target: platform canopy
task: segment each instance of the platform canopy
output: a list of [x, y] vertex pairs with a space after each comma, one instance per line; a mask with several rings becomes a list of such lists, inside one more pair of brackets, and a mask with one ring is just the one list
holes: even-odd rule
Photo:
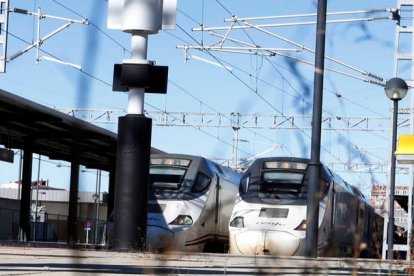
[[[76, 150], [79, 163], [89, 168], [98, 169], [108, 171], [115, 168], [117, 145], [117, 134], [66, 114], [60, 112], [48, 107], [38, 104], [0, 89], [0, 145], [10, 149], [23, 149], [28, 142], [35, 153], [42, 155], [47, 156], [51, 159], [62, 160], [72, 162]], [[151, 153], [159, 153], [159, 150], [152, 148]]]
[[400, 135], [398, 139], [398, 144], [397, 149], [395, 153], [397, 161], [400, 164], [414, 164], [414, 135]]

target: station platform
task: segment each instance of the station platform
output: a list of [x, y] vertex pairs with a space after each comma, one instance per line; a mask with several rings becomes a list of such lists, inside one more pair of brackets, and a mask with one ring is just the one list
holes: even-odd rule
[[129, 252], [114, 252], [103, 249], [99, 250], [92, 250], [88, 248], [83, 248], [70, 249], [59, 246], [48, 247], [32, 246], [16, 246], [2, 245], [0, 249], [0, 275], [129, 275], [259, 275], [414, 275], [414, 268], [412, 273], [408, 261], [396, 261], [364, 259], [330, 258], [322, 258], [312, 259], [300, 257], [248, 256], [240, 256], [225, 254], [184, 254], [180, 253], [160, 254]]

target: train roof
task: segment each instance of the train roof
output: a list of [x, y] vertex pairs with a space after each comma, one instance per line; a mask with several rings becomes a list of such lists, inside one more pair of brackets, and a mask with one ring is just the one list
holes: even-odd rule
[[196, 159], [205, 159], [205, 158], [201, 156], [185, 154], [173, 153], [155, 153], [150, 155], [152, 156], [150, 157], [161, 157], [178, 158]]
[[275, 161], [283, 161], [300, 162], [309, 163], [310, 161], [311, 160], [307, 158], [293, 157], [261, 157], [263, 158], [258, 158], [252, 163], [257, 162]]
[[203, 163], [220, 173], [221, 177], [225, 179], [231, 180], [232, 182], [236, 181], [238, 182], [241, 177], [242, 174], [236, 171], [229, 167], [221, 165], [207, 158], [200, 156], [186, 154], [170, 153], [154, 153], [156, 154], [151, 154], [151, 158], [170, 158], [189, 159], [193, 161], [191, 162], [197, 166], [198, 166]]
[[254, 170], [258, 170], [262, 163], [270, 161], [277, 161], [294, 162], [309, 163], [310, 161], [310, 159], [294, 157], [261, 157], [263, 158], [258, 158], [254, 161], [252, 163], [248, 168], [246, 171], [247, 172]]

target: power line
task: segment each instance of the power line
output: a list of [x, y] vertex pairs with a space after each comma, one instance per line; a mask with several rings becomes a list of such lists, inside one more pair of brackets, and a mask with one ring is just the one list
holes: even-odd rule
[[[238, 76], [232, 74], [241, 81], [241, 82], [253, 92], [256, 94], [260, 93], [259, 92], [253, 88], [248, 84], [243, 81], [243, 80], [238, 78]], [[83, 71], [80, 72], [82, 72], [90, 77], [100, 81], [104, 83], [109, 86], [111, 86], [111, 84], [102, 81], [98, 79], [92, 75], [87, 73]], [[273, 106], [269, 103], [272, 107], [274, 109], [278, 112], [279, 112], [276, 107]], [[117, 43], [121, 48], [125, 50], [125, 47]], [[101, 33], [105, 34], [102, 30], [98, 29], [98, 31], [103, 32]], [[94, 23], [92, 26], [96, 27], [96, 25]], [[266, 99], [262, 98], [264, 99], [262, 100], [266, 102]], [[57, 3], [59, 2], [55, 1], [53, 1]], [[110, 38], [110, 37], [108, 34], [107, 36]], [[200, 101], [201, 103], [203, 102], [201, 101]], [[182, 30], [184, 31], [183, 28]], [[281, 90], [284, 91], [286, 90]], [[280, 113], [281, 114], [284, 112]], [[304, 99], [303, 97], [302, 99]], [[188, 36], [188, 33], [187, 34]], [[282, 76], [283, 78], [283, 75]]]
[[[258, 92], [253, 89], [239, 78], [231, 71], [229, 71], [224, 65], [223, 68], [224, 68], [234, 76], [247, 87], [264, 101], [276, 111], [279, 113], [281, 112], [276, 109], [276, 108], [261, 96]], [[208, 48], [202, 47], [203, 49], [204, 50], [220, 64], [223, 65], [219, 60], [219, 59], [214, 56], [209, 50]], [[339, 158], [334, 155], [328, 150], [324, 147], [322, 146], [321, 148], [333, 157], [339, 160]], [[226, 8], [224, 6], [220, 1], [216, 0], [232, 17], [234, 15]], [[375, 78], [376, 76], [370, 73], [369, 72], [368, 76], [373, 77]], [[303, 134], [310, 139], [309, 135], [302, 131]], [[257, 45], [258, 44], [254, 43], [250, 36], [248, 34], [249, 39], [255, 44], [253, 45]], [[348, 65], [341, 62], [340, 64], [344, 65], [348, 67], [350, 67]], [[192, 39], [199, 45], [199, 44], [193, 37]], [[337, 61], [336, 59], [329, 58], [332, 59], [330, 60]], [[185, 33], [190, 36], [186, 31]], [[358, 149], [357, 146], [356, 149]]]
[[[155, 126], [179, 127], [191, 127], [201, 131], [214, 139], [218, 138], [205, 131], [200, 128], [220, 128], [243, 127], [244, 129], [255, 128], [262, 128], [267, 129], [271, 128], [279, 130], [297, 128], [298, 126], [292, 127], [292, 121], [301, 121], [307, 119], [303, 127], [306, 131], [311, 129], [310, 124], [311, 117], [307, 116], [287, 116], [292, 119], [289, 121], [283, 121], [284, 117], [276, 116], [273, 114], [245, 114], [235, 113], [231, 114], [215, 113], [174, 112], [162, 111], [155, 106], [149, 105], [158, 111], [150, 111], [146, 110], [145, 114], [152, 119]], [[116, 124], [118, 117], [126, 114], [125, 109], [113, 109], [113, 110], [99, 109], [54, 108], [59, 111], [95, 124]], [[338, 129], [332, 126], [332, 121], [339, 120], [347, 121], [349, 126], [349, 131], [373, 131], [367, 124], [361, 128], [361, 123], [363, 122], [381, 125], [385, 122], [386, 124], [390, 124], [390, 118], [379, 118], [345, 117], [341, 118], [333, 117], [323, 117], [323, 129], [337, 131]], [[385, 169], [388, 164], [386, 160], [382, 160], [382, 162], [372, 163], [373, 162], [357, 163], [359, 162], [326, 163], [337, 171], [341, 168], [341, 171], [346, 172], [353, 168], [358, 168], [354, 173], [368, 173], [368, 168], [383, 173], [387, 172]], [[368, 153], [359, 147], [358, 151], [362, 154]], [[387, 128], [380, 128], [375, 131], [387, 131]], [[218, 139], [229, 146], [233, 146], [224, 140]], [[402, 173], [407, 174], [403, 167], [399, 169]], [[285, 149], [285, 145], [282, 145], [281, 149]], [[245, 152], [246, 154], [251, 156], [251, 153]], [[379, 159], [382, 158], [375, 156]]]

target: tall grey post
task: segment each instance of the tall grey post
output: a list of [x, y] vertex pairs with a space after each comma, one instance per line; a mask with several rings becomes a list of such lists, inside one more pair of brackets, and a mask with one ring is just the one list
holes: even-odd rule
[[396, 159], [395, 154], [396, 148], [397, 126], [397, 119], [398, 101], [393, 101], [393, 114], [392, 135], [391, 158], [390, 181], [389, 207], [389, 216], [387, 230], [387, 240], [388, 244], [387, 255], [387, 259], [393, 259], [393, 249], [394, 241], [393, 243], [394, 231], [395, 218], [394, 215], [394, 204], [395, 182], [395, 174], [396, 164], [395, 166]]
[[309, 175], [307, 207], [307, 222], [305, 246], [305, 256], [317, 258], [318, 236], [319, 206], [320, 193], [319, 195], [320, 160], [321, 136], [321, 125], [322, 113], [323, 91], [324, 64], [325, 50], [325, 40], [326, 20], [327, 0], [318, 0], [317, 20], [316, 39], [316, 47], [314, 81], [313, 113], [312, 122], [311, 155], [309, 167]]
[[395, 77], [388, 80], [387, 81], [384, 88], [386, 96], [393, 101], [393, 114], [392, 133], [391, 140], [392, 138], [391, 154], [391, 158], [390, 162], [391, 166], [390, 172], [389, 207], [388, 221], [387, 234], [387, 244], [388, 242], [387, 259], [393, 260], [393, 248], [394, 244], [393, 240], [394, 234], [394, 204], [395, 182], [396, 156], [395, 157], [396, 145], [397, 133], [398, 111], [398, 102], [406, 96], [408, 89], [408, 85], [404, 80], [400, 78]]

